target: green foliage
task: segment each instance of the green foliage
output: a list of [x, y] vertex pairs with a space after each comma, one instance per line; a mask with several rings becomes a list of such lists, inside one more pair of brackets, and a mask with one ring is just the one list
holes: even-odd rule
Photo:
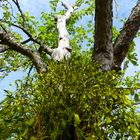
[[[73, 15], [67, 23], [67, 27], [70, 37], [70, 43], [73, 49], [72, 60], [60, 63], [51, 61], [45, 53], [41, 54], [44, 60], [48, 65], [48, 69], [47, 73], [41, 75], [37, 74], [33, 74], [32, 77], [27, 77], [22, 81], [19, 80], [15, 81], [16, 91], [13, 92], [6, 90], [7, 95], [0, 105], [0, 140], [10, 139], [19, 140], [25, 139], [30, 140], [44, 139], [51, 140], [71, 139], [70, 130], [73, 129], [78, 140], [103, 140], [107, 139], [111, 140], [128, 139], [139, 139], [140, 135], [139, 133], [140, 127], [140, 117], [136, 111], [136, 106], [140, 101], [139, 97], [140, 93], [139, 91], [140, 87], [139, 74], [137, 74], [133, 77], [127, 77], [123, 80], [123, 74], [117, 74], [114, 72], [99, 72], [97, 67], [91, 60], [91, 52], [84, 49], [86, 48], [90, 49], [93, 45], [94, 27], [92, 19], [94, 15], [94, 7], [95, 9], [94, 1], [88, 0], [76, 0], [76, 5], [81, 6]], [[12, 11], [6, 0], [3, 0], [2, 8], [4, 17], [3, 19], [7, 24], [0, 23], [0, 28], [4, 27], [11, 30], [13, 36], [17, 42], [21, 42], [25, 39], [24, 35], [14, 31], [12, 27], [12, 23], [24, 28], [35, 38], [51, 48], [57, 47], [58, 42], [57, 40], [58, 36], [56, 26], [56, 16], [65, 12], [63, 9], [58, 12], [57, 10], [58, 0], [50, 0], [50, 8], [52, 9], [51, 13], [42, 12], [39, 20], [38, 20], [27, 12], [24, 13], [25, 22], [19, 13], [13, 16]], [[12, 51], [8, 51], [2, 54], [1, 53], [0, 67], [6, 70], [4, 74], [3, 72], [2, 78], [10, 72], [18, 70], [22, 68], [26, 71], [32, 64], [28, 59], [18, 53]], [[134, 52], [135, 44], [133, 43], [127, 57], [128, 59], [125, 64], [126, 68], [129, 61], [136, 65], [137, 65], [136, 53]], [[32, 43], [27, 45], [33, 51], [40, 48], [37, 44]], [[113, 42], [114, 42], [119, 33], [115, 27], [113, 27]], [[87, 18], [87, 25], [83, 26], [79, 21]]]
[[116, 28], [115, 26], [112, 27], [113, 35], [113, 43], [115, 43], [115, 41], [119, 34], [119, 32]]
[[[14, 4], [6, 0], [2, 0], [2, 5], [1, 14], [3, 22], [0, 22], [0, 29], [4, 28], [11, 31], [13, 38], [19, 43], [20, 43], [26, 40], [26, 33], [21, 29], [15, 28], [13, 24], [18, 26], [24, 29], [33, 36], [32, 37], [38, 40], [51, 48], [56, 48], [58, 44], [58, 35], [56, 27], [56, 16], [59, 14], [64, 14], [65, 11], [63, 7], [62, 7], [58, 12], [57, 7], [59, 0], [49, 0], [50, 4], [51, 12], [42, 12], [40, 16], [41, 17], [37, 19], [28, 12], [22, 12], [22, 16], [20, 12], [15, 12], [16, 10], [13, 13], [13, 9], [15, 9]], [[70, 44], [73, 48], [73, 52], [77, 53], [77, 56], [81, 51], [81, 49], [89, 48], [93, 46], [93, 40], [94, 32], [92, 24], [91, 17], [93, 16], [94, 6], [94, 1], [86, 0], [77, 0], [75, 3], [76, 6], [82, 6], [77, 10], [75, 11], [73, 15], [67, 23], [67, 27], [70, 37]], [[8, 75], [10, 72], [19, 70], [20, 69], [27, 70], [32, 65], [30, 61], [25, 57], [19, 54], [9, 50], [1, 54], [1, 57], [6, 65], [3, 65], [2, 69], [4, 70], [2, 74], [0, 77], [1, 79]], [[28, 42], [30, 43], [27, 43], [27, 47], [28, 47], [33, 51], [38, 50], [40, 46], [39, 45], [32, 42]], [[78, 21], [86, 17], [87, 19], [87, 27], [83, 27], [83, 24], [79, 25]], [[41, 56], [42, 56], [43, 60], [47, 63], [49, 58], [46, 54], [42, 52]], [[26, 45], [25, 43], [24, 46], [26, 46]]]
[[[7, 91], [7, 96], [1, 104], [0, 117], [0, 127], [1, 125], [0, 134], [1, 139], [9, 138], [13, 137], [15, 139], [49, 139], [53, 140], [60, 139], [70, 139], [69, 131], [72, 125], [74, 126], [76, 134], [79, 140], [84, 139], [90, 140], [105, 139], [115, 139], [128, 138], [135, 139], [139, 133], [137, 115], [135, 112], [135, 108], [131, 105], [135, 102], [129, 99], [130, 94], [134, 95], [136, 88], [130, 88], [131, 80], [127, 79], [122, 83], [122, 76], [114, 73], [115, 72], [99, 72], [97, 66], [93, 65], [93, 63], [89, 58], [85, 58], [86, 52], [81, 56], [77, 57], [76, 60], [66, 61], [61, 63], [53, 62], [49, 62], [48, 73], [39, 75], [34, 75], [33, 78], [26, 77], [24, 81], [16, 81], [16, 91], [14, 92]], [[124, 83], [127, 87], [123, 88]], [[132, 83], [135, 85], [139, 85], [140, 84]], [[134, 81], [138, 81], [136, 77]]]

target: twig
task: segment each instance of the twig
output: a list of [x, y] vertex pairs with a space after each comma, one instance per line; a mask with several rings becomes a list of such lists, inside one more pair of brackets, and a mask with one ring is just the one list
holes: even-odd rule
[[11, 0], [14, 2], [18, 9], [20, 13], [23, 20], [23, 27], [25, 27], [25, 20], [26, 22], [25, 17], [23, 13], [19, 4], [18, 0]]
[[[35, 38], [24, 28], [20, 26], [13, 23], [11, 25], [20, 29], [30, 38], [20, 43], [23, 44], [25, 44], [29, 42], [30, 41], [32, 41], [36, 43], [41, 46], [39, 50], [42, 48], [42, 50], [44, 50], [47, 54], [51, 55], [53, 51], [54, 50], [46, 46], [42, 46], [44, 45], [39, 41], [37, 39], [33, 39]], [[7, 23], [5, 21], [1, 20], [0, 21]], [[38, 51], [41, 52], [43, 51]]]
[[29, 39], [25, 40], [26, 41], [21, 42], [21, 44], [25, 44], [31, 41], [30, 37]]
[[[0, 26], [5, 33], [7, 33], [7, 30], [5, 28], [5, 26], [4, 28], [1, 24]], [[1, 18], [0, 20], [1, 22]]]
[[[34, 65], [32, 64], [28, 72], [27, 77], [30, 77], [30, 74], [32, 70]], [[26, 83], [27, 85], [27, 82]]]
[[[35, 38], [24, 28], [16, 24], [12, 23], [11, 24], [11, 25], [20, 29], [29, 37], [30, 41], [32, 41], [40, 45], [41, 45], [41, 41], [40, 43], [37, 39], [33, 39]], [[0, 21], [8, 24], [7, 22], [2, 20], [1, 18]], [[22, 44], [25, 44], [23, 41]], [[27, 41], [27, 40], [26, 39], [26, 41]], [[29, 42], [29, 41], [28, 40], [28, 42]]]
[[41, 43], [35, 39], [33, 37], [26, 29], [20, 26], [13, 23], [12, 22], [12, 26], [16, 27], [22, 30], [30, 39], [31, 40], [40, 45], [41, 45]]

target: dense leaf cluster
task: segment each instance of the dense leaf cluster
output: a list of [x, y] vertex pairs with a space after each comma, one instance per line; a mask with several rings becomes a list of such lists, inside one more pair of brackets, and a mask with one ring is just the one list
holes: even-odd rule
[[[48, 73], [40, 75], [36, 75], [32, 78], [26, 77], [25, 81], [16, 81], [17, 88], [15, 92], [6, 91], [8, 92], [6, 99], [1, 103], [0, 116], [0, 135], [1, 139], [9, 138], [20, 139], [46, 139], [50, 140], [71, 139], [71, 130], [74, 130], [75, 137], [80, 140], [85, 139], [89, 140], [93, 139], [94, 140], [114, 139], [127, 138], [136, 139], [139, 133], [139, 125], [137, 120], [138, 116], [133, 105], [134, 101], [130, 100], [129, 97], [132, 93], [135, 94], [135, 88], [123, 88], [122, 78], [121, 74], [116, 74], [113, 72], [99, 72], [97, 69], [99, 68], [89, 59], [85, 59], [86, 53], [80, 56], [75, 59], [77, 60], [65, 61], [61, 63], [53, 62], [49, 62]], [[132, 85], [131, 80], [124, 85]]]

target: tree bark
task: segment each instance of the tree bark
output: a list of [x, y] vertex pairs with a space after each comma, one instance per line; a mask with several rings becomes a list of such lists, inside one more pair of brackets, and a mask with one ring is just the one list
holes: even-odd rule
[[60, 61], [61, 61], [65, 59], [69, 59], [71, 57], [71, 53], [72, 49], [69, 43], [69, 35], [66, 27], [66, 23], [69, 19], [73, 13], [74, 11], [77, 7], [71, 6], [69, 4], [62, 0], [62, 2], [61, 0], [62, 4], [65, 8], [66, 10], [67, 8], [67, 12], [63, 15], [58, 15], [57, 18], [57, 22], [58, 38], [58, 47], [55, 49], [53, 51], [51, 57], [52, 55], [53, 60]]
[[[51, 56], [53, 60], [57, 61], [61, 61], [65, 59], [69, 59], [71, 56], [71, 52], [72, 48], [70, 47], [69, 40], [69, 35], [66, 27], [66, 23], [69, 19], [73, 13], [77, 8], [76, 6], [72, 6], [62, 0], [62, 4], [65, 8], [67, 10], [65, 14], [63, 15], [58, 15], [57, 17], [57, 21], [58, 39], [58, 47], [54, 49], [52, 49], [48, 47], [41, 43], [41, 41], [40, 41], [35, 38], [28, 32], [24, 26], [20, 26], [16, 24], [12, 23], [11, 25], [22, 30], [29, 38], [26, 40], [20, 43], [17, 43], [11, 36], [11, 34], [3, 31], [4, 30], [0, 31], [0, 44], [8, 46], [8, 49], [3, 47], [0, 48], [0, 53], [2, 53], [10, 49], [22, 54], [23, 55], [27, 57], [32, 61], [36, 68], [39, 73], [45, 72], [46, 70], [46, 65], [43, 61], [40, 54], [41, 54], [42, 50]], [[30, 49], [25, 47], [24, 44], [29, 43], [27, 42], [31, 41], [39, 45], [40, 47], [38, 51], [33, 51]], [[23, 17], [25, 18], [19, 6], [19, 3], [13, 0], [16, 5], [22, 16]], [[9, 22], [4, 21], [1, 19], [0, 21], [7, 24]], [[25, 20], [26, 19], [23, 19], [23, 23]]]
[[15, 42], [14, 39], [15, 38], [12, 38], [9, 34], [4, 32], [5, 31], [0, 31], [0, 44], [3, 44], [8, 46], [9, 48], [10, 49], [15, 51], [25, 56], [31, 60], [35, 66], [38, 72], [41, 73], [46, 71], [46, 65], [43, 61], [39, 53], [38, 52], [34, 52], [27, 48], [21, 44]]
[[119, 68], [120, 67], [122, 63], [125, 58], [130, 47], [132, 42], [138, 31], [140, 27], [140, 0], [138, 0], [137, 4], [133, 9], [128, 19], [124, 25], [118, 37], [115, 42], [114, 47], [114, 60], [115, 66], [116, 64]]
[[102, 70], [110, 70], [112, 65], [113, 59], [113, 53], [112, 36], [112, 17], [113, 15], [112, 10], [112, 6], [113, 0], [95, 0], [95, 35], [94, 40], [95, 38], [94, 47], [94, 53], [93, 55], [95, 62], [99, 64]]

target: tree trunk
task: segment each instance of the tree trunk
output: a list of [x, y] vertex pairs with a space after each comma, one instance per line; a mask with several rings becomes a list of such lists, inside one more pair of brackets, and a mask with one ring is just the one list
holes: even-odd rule
[[99, 64], [102, 70], [110, 70], [112, 65], [113, 59], [113, 53], [112, 36], [112, 15], [113, 17], [112, 6], [113, 0], [95, 0], [95, 34], [94, 52], [94, 55], [93, 55], [95, 62]]

